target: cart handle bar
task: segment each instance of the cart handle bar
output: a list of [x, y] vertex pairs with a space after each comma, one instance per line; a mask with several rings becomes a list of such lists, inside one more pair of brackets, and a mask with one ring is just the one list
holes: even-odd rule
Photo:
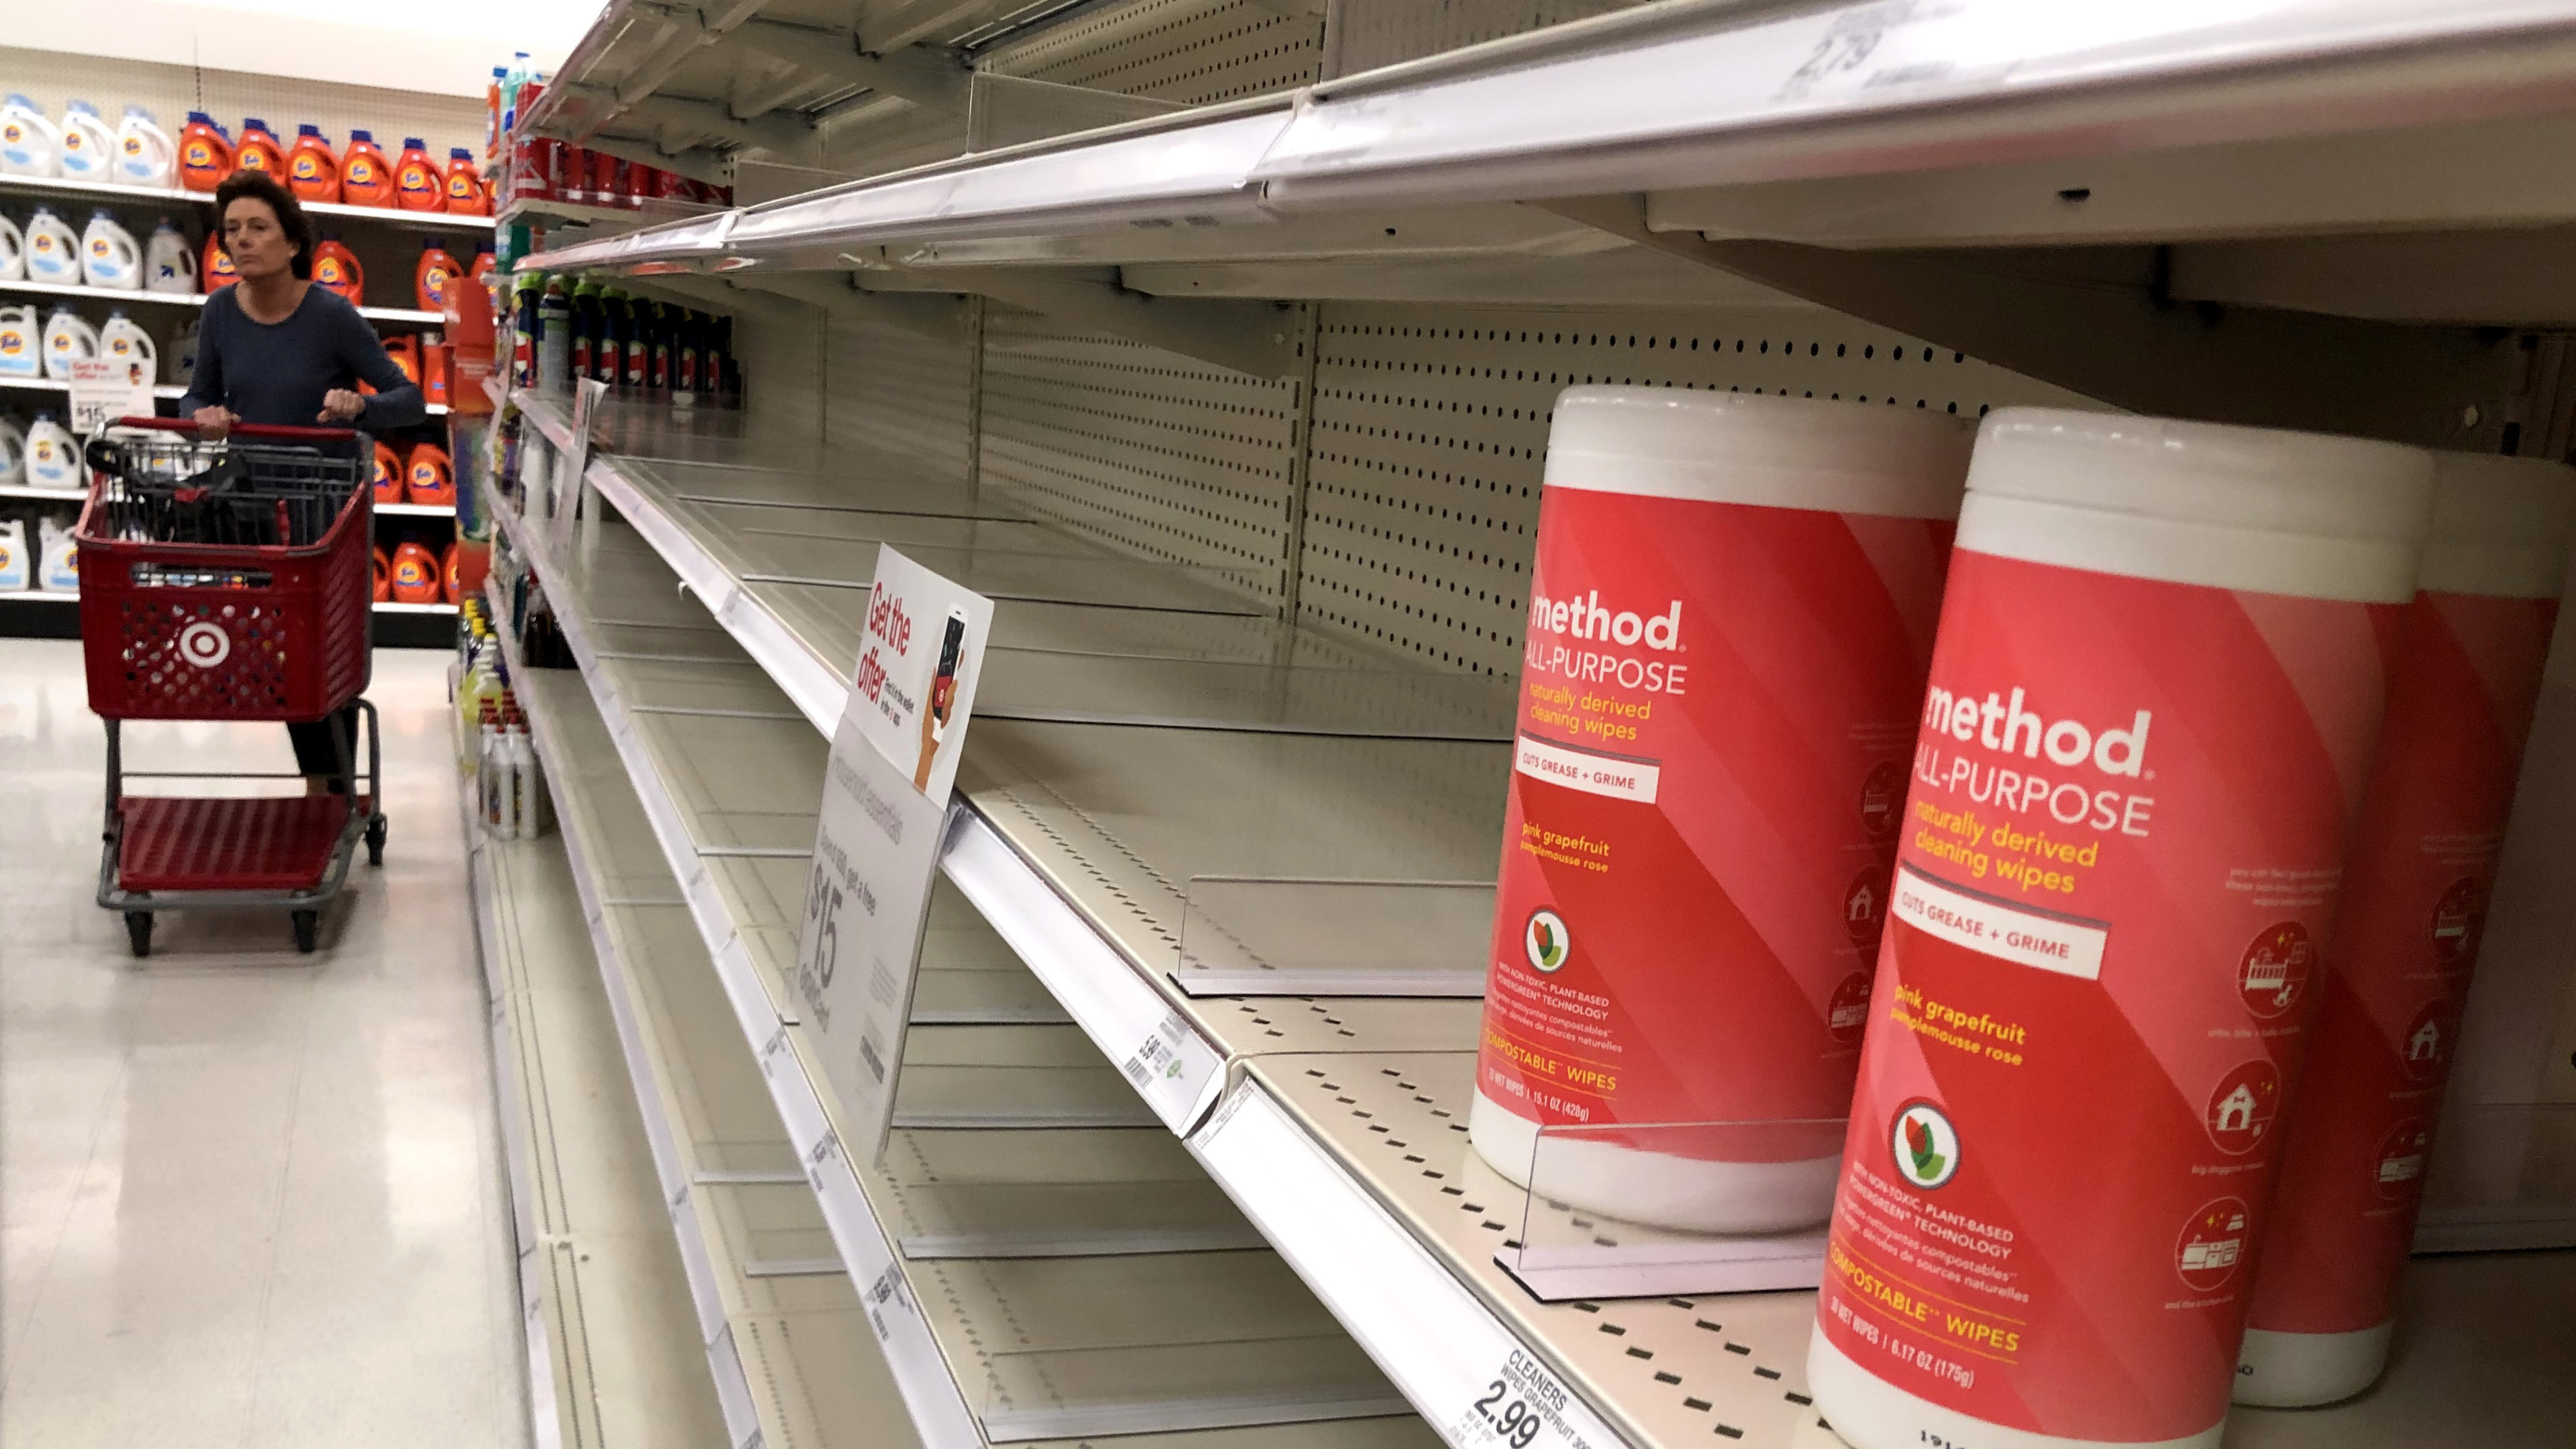
[[[357, 437], [355, 430], [304, 426], [245, 424], [234, 425], [229, 431], [230, 437], [325, 441], [347, 441]], [[108, 427], [153, 430], [195, 435], [201, 432], [200, 426], [194, 419], [128, 416], [114, 420]]]

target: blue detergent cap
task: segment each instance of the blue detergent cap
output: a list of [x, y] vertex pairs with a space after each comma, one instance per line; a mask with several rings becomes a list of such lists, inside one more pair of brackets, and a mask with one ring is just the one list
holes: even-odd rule
[[353, 129], [350, 134], [352, 142], [365, 142], [372, 144], [373, 140], [371, 132], [364, 129]]
[[299, 124], [297, 130], [299, 136], [312, 136], [319, 137], [323, 134], [317, 124]]

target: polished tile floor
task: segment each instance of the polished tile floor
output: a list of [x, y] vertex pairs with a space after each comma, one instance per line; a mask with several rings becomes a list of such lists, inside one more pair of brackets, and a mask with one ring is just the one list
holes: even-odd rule
[[[383, 711], [391, 838], [384, 869], [354, 871], [355, 885], [324, 918], [321, 950], [299, 957], [282, 912], [163, 914], [150, 960], [131, 959], [120, 920], [94, 906], [104, 735], [87, 708], [77, 643], [0, 639], [0, 1256], [0, 1449], [480, 1446], [526, 1444], [525, 1374], [485, 1025], [443, 705], [445, 653], [381, 650], [370, 695]], [[128, 761], [184, 769], [290, 767], [280, 727], [191, 724], [130, 727]]]

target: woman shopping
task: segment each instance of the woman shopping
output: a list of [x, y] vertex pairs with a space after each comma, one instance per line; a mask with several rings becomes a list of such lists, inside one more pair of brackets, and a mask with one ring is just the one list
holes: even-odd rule
[[[423, 393], [392, 361], [370, 327], [349, 302], [310, 281], [317, 235], [297, 201], [285, 187], [262, 172], [238, 171], [215, 191], [220, 242], [239, 279], [206, 299], [193, 384], [181, 407], [207, 438], [221, 438], [237, 425], [356, 427], [372, 433], [419, 423], [426, 415]], [[299, 769], [310, 782], [328, 780], [333, 791], [347, 790], [342, 764], [355, 740], [354, 706], [318, 723], [289, 725]], [[376, 390], [372, 398], [354, 391], [361, 379]]]

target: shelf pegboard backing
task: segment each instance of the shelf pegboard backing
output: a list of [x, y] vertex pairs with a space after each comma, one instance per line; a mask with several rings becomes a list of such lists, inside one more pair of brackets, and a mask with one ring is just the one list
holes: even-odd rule
[[979, 67], [1001, 74], [1196, 105], [1269, 93], [1309, 84], [1321, 78], [1323, 24], [1319, 17], [1284, 14], [1248, 0], [1132, 0], [1047, 27], [1028, 39], [997, 45], [978, 60]]
[[1583, 384], [1672, 386], [1832, 398], [1977, 416], [1987, 407], [2013, 404], [2095, 406], [2069, 392], [1832, 312], [1645, 312], [1326, 304], [1321, 314], [1298, 604], [1305, 622], [1391, 645], [1439, 666], [1516, 678], [1550, 408], [1560, 391]]
[[[804, 442], [821, 438], [828, 403], [846, 394], [836, 392], [831, 371], [824, 312], [814, 307], [779, 308], [767, 315], [737, 318], [731, 345], [742, 373], [747, 425], [755, 435]], [[844, 377], [854, 391], [859, 384], [852, 378]]]
[[1088, 536], [1146, 557], [1235, 571], [1258, 598], [1279, 599], [1288, 561], [1297, 392], [1295, 383], [1262, 380], [1165, 351], [1077, 330], [1029, 313], [992, 305], [984, 325], [981, 483]]
[[1325, 76], [1338, 77], [1640, 5], [1647, 0], [1336, 0], [1329, 17], [1325, 54]]
[[942, 476], [964, 479], [972, 459], [973, 333], [966, 308], [958, 308], [953, 334], [941, 339], [869, 318], [836, 317], [830, 329], [826, 376], [833, 401], [824, 416], [825, 438], [834, 450], [862, 460], [886, 454], [928, 466]]
[[345, 146], [351, 128], [368, 129], [388, 155], [398, 151], [405, 136], [421, 136], [443, 166], [448, 147], [468, 147], [480, 163], [487, 117], [480, 99], [54, 51], [0, 47], [0, 77], [58, 121], [72, 97], [91, 102], [112, 130], [120, 122], [125, 104], [143, 105], [165, 132], [176, 138], [190, 110], [206, 110], [238, 140], [245, 115], [264, 119], [285, 145], [292, 145], [298, 123], [317, 124], [336, 148]]

